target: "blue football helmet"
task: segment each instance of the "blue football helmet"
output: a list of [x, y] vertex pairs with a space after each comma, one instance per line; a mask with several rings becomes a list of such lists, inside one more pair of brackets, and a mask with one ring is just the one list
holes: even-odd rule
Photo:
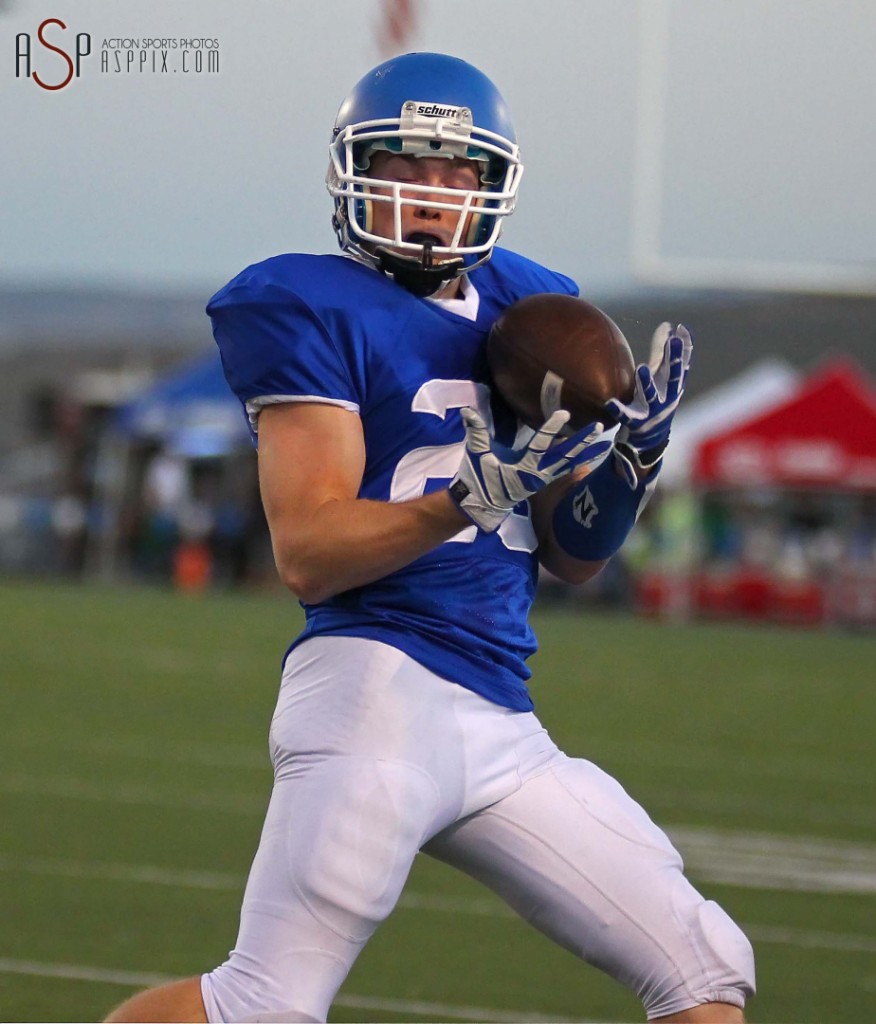
[[[514, 128], [505, 102], [493, 83], [482, 72], [459, 58], [437, 53], [414, 53], [389, 59], [364, 76], [341, 104], [334, 126], [326, 185], [335, 202], [333, 223], [341, 248], [377, 267], [417, 295], [431, 295], [444, 284], [488, 260], [501, 231], [503, 218], [513, 213], [522, 170]], [[472, 191], [405, 183], [403, 196], [400, 183], [368, 176], [370, 157], [379, 150], [418, 157], [454, 157], [477, 162], [480, 168], [480, 190]], [[403, 239], [400, 214], [404, 205], [453, 211], [458, 217], [454, 234], [447, 246]], [[374, 202], [393, 203], [394, 236], [374, 234], [372, 211]]]

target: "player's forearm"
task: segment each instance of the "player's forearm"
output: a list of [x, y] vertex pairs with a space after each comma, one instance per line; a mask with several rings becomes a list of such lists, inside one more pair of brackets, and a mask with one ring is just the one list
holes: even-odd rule
[[327, 501], [313, 512], [305, 523], [295, 522], [285, 531], [282, 524], [274, 524], [271, 532], [275, 560], [280, 578], [304, 603], [318, 603], [344, 591], [370, 583], [402, 568], [471, 524], [445, 490], [404, 502], [392, 503], [359, 499]]
[[564, 581], [577, 584], [585, 582], [597, 574], [621, 547], [656, 485], [657, 467], [635, 475], [635, 486], [630, 482], [617, 459], [610, 456], [593, 471], [583, 476], [577, 475], [552, 490], [532, 512], [540, 542], [539, 557], [542, 565]]
[[586, 477], [588, 473], [577, 473], [554, 483], [530, 500], [533, 522], [539, 542], [538, 557], [540, 564], [556, 577], [567, 583], [582, 584], [597, 575], [607, 563], [608, 559], [585, 561], [571, 556], [560, 547], [553, 532], [552, 521], [556, 509], [561, 500], [582, 480]]
[[583, 560], [567, 554], [551, 535], [539, 550], [539, 563], [554, 576], [566, 583], [578, 585], [587, 582], [598, 574], [607, 564], [610, 559], [592, 560]]

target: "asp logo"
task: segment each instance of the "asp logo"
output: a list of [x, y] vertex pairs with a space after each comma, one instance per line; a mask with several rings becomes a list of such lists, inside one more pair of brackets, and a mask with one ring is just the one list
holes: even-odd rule
[[[92, 53], [91, 34], [83, 32], [77, 33], [73, 39], [66, 36], [67, 25], [58, 18], [47, 18], [38, 26], [35, 43], [30, 32], [16, 34], [15, 60], [16, 78], [30, 78], [44, 90], [57, 91], [64, 88], [81, 75], [82, 61]], [[42, 71], [45, 79], [34, 66], [36, 64]], [[52, 35], [47, 39], [47, 29]], [[67, 45], [56, 45], [57, 42]]]

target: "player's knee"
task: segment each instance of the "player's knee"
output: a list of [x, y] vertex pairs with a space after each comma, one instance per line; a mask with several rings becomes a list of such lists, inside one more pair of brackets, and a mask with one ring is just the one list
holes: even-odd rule
[[698, 916], [702, 933], [714, 955], [726, 968], [725, 983], [740, 992], [744, 1000], [755, 993], [755, 965], [752, 945], [742, 930], [716, 902], [706, 901], [700, 906]]
[[744, 933], [717, 903], [700, 899], [695, 901], [688, 899], [689, 890], [675, 895], [673, 913], [681, 929], [678, 944], [672, 943], [667, 950], [670, 954], [667, 974], [653, 972], [641, 979], [644, 983], [639, 992], [649, 1019], [657, 1019], [683, 1013], [700, 1004], [726, 1004], [742, 1009], [755, 991], [755, 972], [753, 948]]
[[649, 1015], [653, 1017], [690, 1007], [691, 1002], [702, 1003], [723, 1003], [742, 1008], [755, 991], [755, 970], [753, 949], [748, 939], [740, 928], [718, 904], [712, 901], [703, 901], [694, 908], [690, 925], [693, 957], [683, 972], [680, 984], [673, 995], [674, 1005], [672, 1010], [657, 1012], [649, 1007]]

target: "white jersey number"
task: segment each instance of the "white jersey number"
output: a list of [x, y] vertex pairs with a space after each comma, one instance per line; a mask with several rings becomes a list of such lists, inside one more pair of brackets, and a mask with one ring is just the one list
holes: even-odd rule
[[[390, 489], [390, 501], [396, 502], [412, 499], [424, 495], [428, 479], [451, 480], [455, 474], [464, 454], [464, 440], [452, 445], [431, 446], [415, 449], [405, 455], [396, 466]], [[488, 387], [484, 384], [466, 380], [437, 380], [425, 381], [412, 401], [412, 411], [445, 418], [448, 410], [469, 406], [476, 409], [483, 419], [492, 435], [494, 430]], [[528, 552], [534, 551], [537, 545], [535, 534], [529, 516], [512, 513], [499, 528], [497, 533], [503, 544], [510, 550]], [[476, 537], [477, 528], [471, 525], [449, 539], [448, 543], [472, 543]]]

